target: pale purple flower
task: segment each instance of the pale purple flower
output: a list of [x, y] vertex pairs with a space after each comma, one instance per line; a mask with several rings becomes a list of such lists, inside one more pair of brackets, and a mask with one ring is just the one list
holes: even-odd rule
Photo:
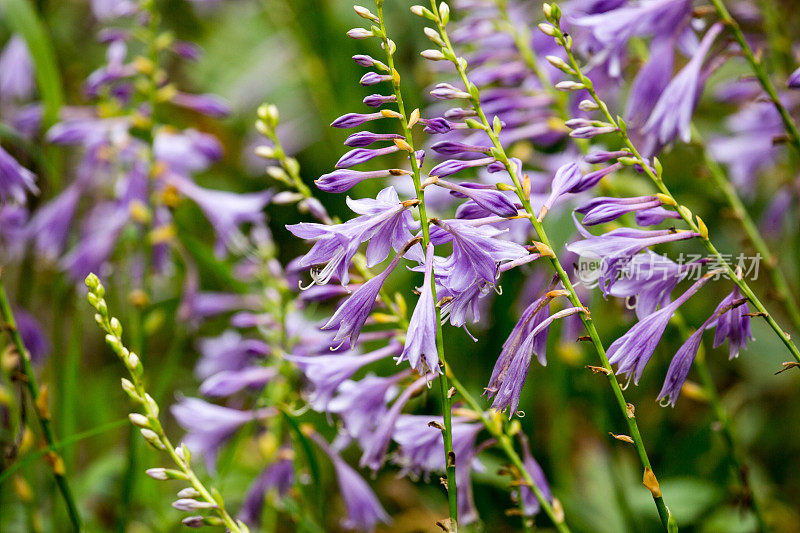
[[178, 92], [172, 97], [171, 102], [177, 106], [187, 108], [210, 117], [217, 118], [225, 118], [231, 113], [229, 104], [218, 96], [208, 94], [196, 95]]
[[21, 165], [9, 154], [0, 146], [0, 200], [7, 202], [9, 198], [21, 204], [24, 204], [28, 193], [34, 194], [38, 194], [38, 189], [35, 183], [36, 178], [33, 173]]
[[184, 398], [170, 408], [171, 412], [180, 426], [187, 431], [184, 441], [190, 450], [203, 457], [209, 470], [214, 471], [218, 449], [241, 427], [248, 422], [271, 416], [276, 412], [271, 408], [264, 408], [252, 411], [243, 411], [213, 404], [197, 398]]
[[22, 338], [23, 344], [30, 355], [33, 362], [38, 363], [42, 362], [51, 349], [51, 345], [39, 321], [32, 315], [26, 311], [18, 308], [14, 310], [14, 315], [19, 333]]
[[297, 364], [305, 377], [313, 386], [313, 392], [310, 402], [317, 411], [325, 411], [338, 387], [344, 382], [352, 377], [354, 373], [367, 365], [398, 354], [401, 347], [398, 342], [392, 341], [385, 347], [363, 355], [351, 353], [345, 355], [337, 354], [313, 356], [287, 356], [286, 359]]
[[366, 131], [361, 131], [352, 134], [345, 140], [344, 145], [351, 147], [365, 147], [375, 142], [384, 141], [391, 141], [402, 138], [402, 136], [398, 134], [379, 134]]
[[645, 368], [656, 348], [670, 320], [677, 309], [710, 280], [710, 276], [706, 275], [694, 283], [690, 288], [674, 301], [649, 315], [639, 321], [609, 347], [607, 354], [611, 364], [617, 365], [617, 374], [624, 374], [637, 384]]
[[197, 350], [202, 354], [195, 367], [195, 375], [202, 380], [207, 380], [213, 376], [219, 375], [225, 372], [238, 371], [248, 366], [255, 359], [263, 358], [271, 353], [271, 347], [263, 341], [258, 339], [245, 339], [239, 332], [232, 330], [227, 330], [216, 337], [201, 338], [197, 344]]
[[200, 393], [205, 396], [216, 397], [222, 397], [229, 396], [247, 388], [256, 389], [260, 389], [278, 374], [275, 368], [259, 366], [250, 366], [239, 370], [226, 370], [213, 374], [202, 383], [199, 389]]
[[71, 227], [74, 214], [82, 194], [82, 183], [76, 181], [47, 203], [37, 209], [26, 227], [26, 232], [31, 240], [37, 252], [49, 260], [55, 260], [62, 252]]
[[502, 217], [512, 217], [518, 215], [518, 210], [514, 203], [505, 195], [501, 191], [483, 186], [479, 186], [475, 184], [456, 184], [441, 179], [436, 181], [436, 185], [442, 187], [469, 198], [479, 206], [489, 212]]
[[356, 113], [348, 113], [339, 117], [331, 123], [332, 127], [347, 129], [359, 126], [367, 122], [384, 118], [383, 113], [377, 112], [375, 113], [364, 114]]
[[668, 219], [681, 219], [680, 214], [676, 211], [667, 209], [660, 206], [641, 210], [636, 212], [635, 219], [638, 226], [650, 226], [657, 225]]
[[20, 35], [13, 35], [9, 40], [0, 55], [0, 99], [5, 100], [17, 99], [22, 100], [28, 100], [33, 96], [34, 88], [33, 64], [25, 41]]
[[469, 160], [448, 160], [435, 166], [429, 173], [430, 176], [445, 177], [456, 173], [466, 169], [488, 165], [496, 161], [494, 157], [488, 157], [484, 158]]
[[705, 76], [701, 71], [706, 57], [714, 41], [724, 27], [718, 23], [712, 26], [705, 34], [698, 48], [688, 63], [673, 79], [664, 90], [643, 128], [644, 133], [653, 135], [659, 144], [665, 145], [678, 138], [687, 143], [691, 140], [691, 123], [692, 115], [705, 82]]
[[423, 283], [420, 289], [420, 296], [410, 319], [404, 348], [397, 362], [407, 360], [412, 368], [423, 374], [427, 372], [439, 373], [439, 359], [436, 339], [437, 331], [436, 308], [432, 290], [434, 254], [434, 247], [429, 243], [427, 249], [425, 263], [425, 273]]
[[174, 172], [185, 175], [206, 170], [212, 163], [222, 157], [222, 146], [214, 136], [191, 129], [178, 132], [162, 129], [156, 133], [153, 143], [153, 154], [156, 160], [170, 164], [169, 168]]
[[399, 147], [393, 144], [393, 145], [378, 149], [356, 148], [343, 155], [335, 165], [337, 169], [343, 169], [352, 167], [366, 162], [376, 157], [397, 152], [400, 150]]
[[294, 466], [291, 456], [292, 450], [278, 451], [281, 457], [263, 470], [249, 488], [237, 518], [254, 528], [258, 528], [261, 522], [261, 518], [266, 496], [270, 491], [275, 491], [280, 498], [286, 496], [294, 484], [295, 479]]
[[800, 68], [796, 69], [798, 70], [793, 71], [787, 80], [787, 87], [791, 89], [800, 89]]
[[574, 211], [585, 215], [582, 221], [583, 226], [590, 226], [609, 222], [614, 220], [627, 213], [653, 208], [661, 206], [661, 202], [656, 196], [642, 196], [638, 197], [621, 198], [609, 197], [597, 197], [584, 204]]
[[381, 468], [386, 459], [386, 454], [397, 423], [401, 415], [402, 410], [411, 398], [427, 385], [432, 376], [424, 375], [408, 386], [398, 397], [387, 412], [379, 421], [373, 432], [362, 439], [363, 452], [360, 462], [360, 467], [367, 467], [376, 472]]
[[340, 495], [347, 511], [347, 518], [342, 522], [342, 526], [349, 529], [359, 529], [367, 531], [372, 531], [378, 523], [390, 523], [391, 519], [381, 505], [374, 493], [364, 479], [337, 454], [325, 440], [316, 433], [312, 433], [311, 437], [331, 459], [336, 472]]
[[359, 171], [347, 169], [338, 169], [330, 173], [323, 175], [315, 181], [316, 186], [323, 191], [331, 193], [340, 193], [345, 192], [365, 180], [379, 178], [388, 178], [398, 174], [390, 170], [364, 171]]
[[194, 201], [203, 212], [215, 230], [217, 237], [215, 247], [215, 251], [218, 256], [223, 256], [227, 248], [234, 251], [244, 249], [246, 239], [239, 228], [243, 223], [258, 224], [265, 222], [263, 210], [273, 196], [273, 192], [269, 190], [256, 193], [235, 193], [227, 191], [206, 189], [179, 175], [172, 174], [169, 181], [184, 195]]
[[100, 272], [116, 246], [119, 234], [130, 219], [130, 212], [127, 203], [119, 202], [105, 202], [95, 206], [85, 220], [81, 231], [82, 235], [76, 246], [65, 255], [60, 262], [60, 267], [68, 271], [73, 280], [83, 280], [90, 272]]
[[341, 383], [335, 396], [327, 403], [327, 411], [339, 415], [349, 436], [361, 441], [373, 432], [388, 410], [387, 404], [396, 396], [398, 382], [410, 375], [410, 371], [404, 371], [389, 377], [381, 377], [369, 375], [358, 381], [347, 380]]
[[732, 359], [738, 356], [740, 349], [746, 348], [748, 340], [752, 340], [752, 336], [750, 323], [751, 319], [747, 314], [749, 310], [747, 302], [742, 303], [743, 296], [737, 285], [732, 292], [722, 300], [712, 316], [722, 313], [717, 320], [715, 326], [716, 330], [713, 344], [714, 348], [721, 346], [727, 337], [729, 344], [729, 358]]
[[[521, 444], [523, 453], [523, 462], [525, 469], [530, 475], [533, 481], [546, 500], [552, 504], [553, 500], [553, 495], [541, 466], [540, 466], [531, 453], [528, 438], [522, 433], [518, 433]], [[534, 516], [540, 512], [541, 504], [531, 488], [526, 485], [521, 485], [519, 491], [522, 500], [523, 512], [525, 516]]]

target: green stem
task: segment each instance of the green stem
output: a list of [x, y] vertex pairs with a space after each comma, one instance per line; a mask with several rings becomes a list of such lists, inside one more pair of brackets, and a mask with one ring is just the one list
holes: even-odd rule
[[[416, 195], [419, 202], [418, 209], [422, 231], [423, 247], [426, 251], [430, 241], [430, 222], [426, 210], [424, 190], [422, 186], [420, 171], [413, 142], [413, 137], [405, 109], [400, 84], [400, 77], [394, 66], [393, 55], [394, 44], [390, 40], [387, 35], [383, 13], [383, 0], [376, 0], [376, 11], [388, 68], [393, 77], [392, 86], [396, 101], [403, 136], [409, 148], [409, 158]], [[458, 516], [456, 476], [455, 470], [456, 458], [453, 450], [451, 401], [447, 373], [443, 372], [439, 379], [443, 415], [444, 429], [443, 433], [450, 526], [450, 531], [457, 532]], [[443, 342], [440, 307], [436, 304], [436, 341], [439, 360], [443, 367], [447, 366]], [[430, 286], [434, 302], [437, 302], [435, 279], [431, 275]]]
[[[524, 209], [542, 244], [550, 251], [549, 258], [554, 269], [568, 293], [568, 298], [574, 306], [586, 309], [577, 294], [568, 275], [556, 256], [552, 252], [552, 246], [544, 228], [534, 212], [528, 194], [522, 184], [516, 168], [509, 160], [504, 148], [500, 142], [498, 133], [494, 131], [482, 108], [477, 87], [469, 81], [466, 71], [466, 60], [459, 60], [447, 34], [445, 26], [438, 14], [434, 0], [431, 4], [444, 45], [444, 49], [449, 53], [461, 79], [470, 94], [471, 103], [483, 128], [489, 137], [494, 148], [492, 153], [505, 167], [511, 178]], [[628, 408], [628, 404], [608, 359], [604, 347], [588, 310], [579, 314], [599, 357], [619, 408], [625, 419], [636, 450], [645, 473], [655, 478], [635, 417]], [[669, 522], [674, 521], [664, 502], [659, 490], [655, 487], [651, 492], [665, 531], [673, 525]]]
[[52, 449], [48, 461], [51, 465], [57, 486], [65, 502], [72, 527], [76, 532], [81, 530], [81, 524], [78, 510], [64, 471], [64, 463], [61, 457], [55, 450], [55, 439], [51, 425], [46, 396], [42, 396], [31, 362], [29, 353], [25, 347], [18, 329], [4, 286], [0, 282], [0, 309], [5, 327], [18, 354], [20, 368], [30, 395], [32, 404], [40, 424], [44, 438], [48, 446]]
[[468, 389], [454, 376], [448, 366], [446, 372], [455, 389], [465, 400], [486, 428], [497, 441], [509, 459], [519, 472], [525, 482], [533, 492], [545, 512], [559, 531], [563, 533], [569, 533], [570, 530], [564, 521], [563, 513], [557, 512], [546, 498], [534, 481], [531, 475], [524, 466], [524, 462], [514, 448], [511, 437], [505, 433], [501, 424], [494, 422], [487, 417], [482, 406], [470, 393]]
[[729, 28], [740, 47], [755, 76], [778, 112], [789, 136], [789, 140], [796, 150], [800, 153], [800, 134], [789, 112], [781, 102], [778, 93], [770, 79], [766, 70], [760, 60], [756, 58], [743, 33], [738, 23], [730, 14], [724, 4], [723, 0], [710, 0], [724, 24]]
[[800, 332], [800, 309], [789, 284], [779, 265], [777, 257], [772, 253], [733, 185], [728, 179], [723, 168], [710, 155], [704, 145], [698, 131], [694, 127], [692, 135], [701, 150], [704, 161], [714, 182], [720, 190], [733, 211], [735, 218], [739, 221], [755, 251], [763, 257], [763, 262], [773, 284], [773, 288], [777, 295], [777, 299], [782, 303], [796, 332]]
[[[629, 137], [625, 128], [620, 126], [620, 122], [612, 116], [606, 104], [597, 94], [590, 79], [584, 75], [573, 53], [570, 45], [565, 45], [565, 39], [559, 27], [554, 29], [558, 32], [555, 39], [560, 39], [560, 43], [566, 53], [574, 74], [585, 87], [609, 124], [616, 128], [624, 144], [634, 157], [637, 163], [643, 170], [666, 200], [677, 208], [677, 212], [693, 232], [700, 234], [703, 245], [707, 250], [725, 270], [728, 276], [739, 288], [743, 294], [763, 317], [789, 350], [796, 361], [800, 362], [800, 351], [788, 335], [777, 323], [746, 282], [738, 277], [734, 269], [723, 257], [708, 237], [708, 233], [705, 227], [701, 230], [699, 222], [695, 222], [690, 211], [679, 204], [661, 178], [652, 168], [649, 163], [640, 153]], [[715, 4], [719, 0], [712, 0]]]
[[732, 420], [724, 406], [715, 385], [706, 361], [705, 353], [702, 346], [695, 360], [694, 367], [699, 377], [706, 396], [711, 406], [715, 417], [719, 423], [721, 433], [728, 449], [732, 468], [738, 476], [759, 526], [760, 532], [766, 532], [770, 530], [765, 520], [761, 506], [750, 484], [747, 466], [743, 455], [736, 439]]

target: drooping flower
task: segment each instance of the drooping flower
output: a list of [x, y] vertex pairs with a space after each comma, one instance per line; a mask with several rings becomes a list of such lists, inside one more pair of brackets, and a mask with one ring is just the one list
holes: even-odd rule
[[410, 375], [410, 371], [398, 373], [389, 377], [367, 376], [358, 381], [347, 380], [341, 383], [334, 398], [327, 403], [327, 411], [339, 415], [349, 436], [360, 442], [374, 431], [388, 410], [387, 404], [396, 394], [397, 384], [403, 379]]
[[11, 199], [21, 204], [25, 204], [27, 194], [38, 194], [38, 189], [35, 183], [35, 175], [30, 171], [21, 165], [9, 154], [0, 146], [0, 200], [6, 202]]
[[[523, 463], [526, 470], [529, 474], [546, 501], [552, 504], [554, 498], [544, 473], [541, 467], [531, 453], [528, 438], [520, 431], [519, 436], [523, 453]], [[523, 483], [518, 491], [522, 499], [523, 512], [525, 516], [534, 516], [539, 513], [541, 507], [541, 503], [535, 495], [532, 489]]]
[[434, 247], [428, 243], [425, 262], [425, 273], [423, 283], [420, 290], [420, 296], [410, 319], [404, 348], [397, 362], [407, 360], [412, 368], [423, 374], [429, 371], [435, 373], [440, 373], [438, 352], [436, 340], [437, 326], [435, 303], [432, 291], [433, 274]]
[[276, 411], [272, 408], [264, 408], [252, 411], [243, 411], [213, 404], [197, 398], [185, 398], [171, 407], [171, 411], [176, 420], [187, 432], [184, 441], [191, 450], [203, 457], [209, 470], [213, 471], [216, 463], [216, 458], [220, 447], [242, 426], [251, 421], [272, 416]]
[[255, 528], [259, 527], [266, 496], [271, 491], [275, 491], [279, 497], [285, 496], [289, 491], [294, 483], [295, 475], [292, 457], [293, 452], [290, 448], [278, 451], [279, 459], [265, 468], [251, 485], [248, 491], [239, 513], [238, 518], [251, 527]]
[[674, 312], [712, 278], [707, 274], [696, 282], [679, 297], [669, 304], [643, 318], [632, 327], [609, 347], [607, 353], [610, 363], [617, 366], [617, 374], [624, 374], [637, 385], [645, 368], [656, 348]]
[[397, 354], [400, 350], [400, 344], [393, 340], [385, 347], [364, 355], [351, 354], [343, 355], [337, 354], [313, 356], [287, 356], [286, 359], [297, 364], [307, 379], [314, 387], [313, 394], [310, 401], [316, 410], [323, 411], [327, 409], [329, 403], [338, 387], [364, 366], [381, 360]]
[[330, 458], [336, 471], [339, 492], [347, 511], [347, 518], [342, 522], [342, 526], [349, 529], [359, 529], [367, 531], [372, 531], [378, 523], [391, 523], [390, 518], [365, 480], [336, 453], [326, 441], [316, 433], [312, 433], [311, 437]]
[[748, 304], [744, 299], [739, 287], [735, 286], [732, 292], [722, 300], [716, 309], [714, 315], [720, 315], [714, 327], [716, 327], [713, 348], [721, 346], [727, 337], [729, 344], [729, 358], [732, 359], [738, 356], [740, 349], [746, 348], [748, 340], [752, 339]]
[[197, 349], [202, 355], [195, 367], [195, 373], [198, 378], [205, 380], [223, 372], [241, 370], [251, 363], [253, 359], [262, 358], [270, 354], [271, 350], [270, 346], [262, 340], [243, 338], [239, 332], [232, 330], [227, 330], [218, 336], [200, 339], [197, 345]]
[[705, 34], [698, 48], [688, 63], [673, 79], [664, 90], [643, 128], [644, 132], [653, 135], [658, 144], [665, 145], [677, 138], [687, 143], [691, 140], [691, 118], [706, 78], [702, 71], [703, 64], [712, 44], [723, 28], [721, 24], [714, 24]]

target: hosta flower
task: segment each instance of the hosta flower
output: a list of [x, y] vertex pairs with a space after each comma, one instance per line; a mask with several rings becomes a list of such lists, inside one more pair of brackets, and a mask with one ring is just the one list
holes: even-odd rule
[[666, 87], [655, 106], [649, 118], [643, 127], [644, 132], [653, 135], [659, 144], [665, 145], [678, 138], [684, 142], [689, 142], [691, 138], [690, 126], [693, 112], [696, 105], [707, 75], [702, 72], [703, 64], [712, 44], [722, 30], [722, 24], [714, 24], [706, 33], [691, 59]]
[[204, 381], [199, 388], [199, 392], [204, 396], [219, 397], [229, 396], [247, 388], [260, 389], [276, 376], [277, 372], [273, 367], [251, 366], [238, 370], [226, 370], [214, 374]]
[[437, 325], [435, 303], [431, 286], [433, 279], [434, 247], [429, 243], [427, 250], [425, 262], [425, 273], [423, 283], [420, 289], [420, 296], [410, 319], [405, 345], [401, 355], [398, 359], [398, 363], [407, 360], [412, 368], [423, 374], [429, 371], [435, 373], [439, 372], [439, 359], [436, 339]]
[[[530, 475], [539, 490], [547, 501], [552, 504], [554, 498], [542, 468], [532, 455], [530, 449], [528, 439], [523, 433], [519, 433], [519, 437], [523, 452], [523, 463], [526, 470]], [[522, 499], [523, 512], [525, 516], [534, 516], [541, 510], [541, 503], [535, 495], [531, 488], [524, 484], [519, 487], [519, 494]]]
[[679, 297], [667, 305], [643, 318], [627, 331], [628, 332], [618, 339], [608, 348], [607, 353], [610, 362], [617, 366], [617, 374], [624, 374], [637, 385], [645, 368], [656, 348], [669, 322], [676, 310], [710, 280], [710, 276], [706, 275], [697, 281]]
[[198, 378], [205, 380], [220, 373], [228, 371], [238, 371], [244, 368], [255, 359], [262, 358], [270, 354], [272, 350], [268, 344], [261, 340], [243, 338], [241, 334], [233, 330], [227, 330], [218, 336], [200, 339], [197, 344], [197, 350], [202, 354], [195, 368], [195, 373]]
[[18, 35], [13, 35], [8, 41], [0, 54], [0, 99], [5, 100], [17, 99], [22, 100], [28, 100], [33, 96], [34, 88], [33, 66], [29, 51], [24, 39]]
[[585, 215], [582, 221], [583, 226], [590, 226], [609, 222], [614, 220], [627, 213], [636, 212], [661, 206], [661, 202], [656, 196], [639, 196], [641, 197], [621, 198], [597, 197], [584, 204], [574, 211]]
[[388, 410], [387, 404], [396, 394], [398, 383], [411, 373], [407, 371], [398, 373], [389, 377], [367, 376], [358, 381], [347, 380], [341, 383], [334, 398], [327, 403], [327, 412], [338, 414], [344, 424], [344, 429], [349, 436], [361, 442], [373, 432]]
[[310, 401], [314, 405], [315, 409], [323, 411], [327, 409], [329, 403], [338, 387], [355, 373], [366, 365], [382, 360], [397, 354], [400, 350], [400, 344], [393, 341], [387, 346], [364, 355], [352, 354], [342, 355], [336, 354], [305, 357], [301, 356], [287, 356], [286, 359], [298, 365], [308, 381], [314, 386], [313, 393]]
[[38, 194], [38, 189], [35, 184], [35, 175], [21, 165], [9, 154], [0, 146], [0, 200], [6, 202], [10, 199], [22, 204], [26, 203], [26, 198], [27, 194]]
[[171, 412], [180, 426], [187, 430], [184, 441], [190, 450], [202, 456], [210, 470], [214, 470], [217, 454], [220, 448], [240, 427], [249, 422], [271, 416], [276, 412], [271, 408], [264, 408], [252, 411], [243, 411], [213, 404], [197, 398], [186, 398], [171, 407]]
[[339, 456], [323, 438], [314, 432], [311, 437], [331, 459], [336, 473], [339, 493], [344, 503], [348, 515], [342, 522], [342, 526], [349, 529], [359, 529], [367, 531], [372, 531], [378, 523], [390, 523], [391, 519], [383, 508], [375, 495], [363, 478]]
[[748, 305], [738, 287], [736, 285], [732, 292], [721, 301], [714, 314], [722, 313], [718, 318], [715, 326], [716, 330], [713, 344], [714, 348], [721, 346], [727, 338], [729, 345], [729, 358], [732, 359], [738, 356], [740, 349], [746, 348], [748, 340], [752, 339], [750, 323], [750, 318], [747, 314], [749, 310]]
[[277, 452], [282, 457], [272, 464], [266, 467], [249, 488], [241, 509], [239, 513], [238, 518], [253, 528], [257, 528], [260, 524], [266, 495], [271, 491], [275, 491], [279, 497], [285, 496], [293, 486], [295, 480], [294, 465], [291, 458], [293, 451], [288, 449]]

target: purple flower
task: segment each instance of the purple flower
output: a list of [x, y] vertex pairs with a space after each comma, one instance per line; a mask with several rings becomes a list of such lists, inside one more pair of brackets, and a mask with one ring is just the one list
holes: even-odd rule
[[244, 223], [261, 224], [264, 220], [263, 210], [273, 196], [273, 192], [269, 190], [256, 193], [234, 193], [226, 191], [206, 189], [199, 186], [184, 177], [172, 174], [170, 181], [182, 194], [189, 198], [197, 204], [211, 223], [217, 235], [215, 250], [218, 256], [224, 255], [226, 248], [235, 251], [245, 248], [246, 239], [238, 227]]
[[701, 72], [705, 58], [716, 37], [722, 30], [722, 24], [716, 23], [707, 31], [693, 57], [665, 88], [643, 128], [644, 132], [653, 135], [660, 144], [664, 145], [670, 143], [676, 138], [688, 143], [691, 138], [691, 118], [706, 78]]
[[4, 203], [10, 198], [23, 205], [26, 201], [27, 193], [38, 194], [38, 189], [35, 184], [35, 175], [31, 172], [23, 167], [9, 154], [0, 146], [0, 198]]
[[[388, 178], [398, 174], [392, 170], [362, 171], [358, 171], [347, 169], [338, 169], [330, 173], [324, 175], [315, 181], [316, 186], [323, 191], [331, 193], [340, 193], [345, 192], [363, 181], [368, 179], [383, 178]], [[406, 171], [400, 171], [401, 174]]]
[[344, 143], [346, 146], [353, 147], [365, 147], [375, 142], [382, 141], [391, 141], [402, 138], [402, 136], [398, 134], [379, 134], [366, 131], [360, 131], [350, 135]]
[[292, 450], [281, 450], [277, 461], [266, 467], [249, 488], [238, 517], [242, 521], [254, 528], [260, 527], [262, 511], [264, 506], [265, 498], [270, 491], [274, 490], [280, 498], [287, 495], [294, 483], [295, 478], [293, 462], [291, 458]]
[[467, 197], [474, 201], [477, 205], [490, 212], [502, 217], [512, 217], [517, 215], [518, 210], [514, 203], [505, 196], [501, 191], [471, 186], [460, 185], [443, 180], [437, 180], [435, 184]]
[[339, 456], [318, 433], [312, 433], [311, 437], [332, 460], [337, 476], [339, 491], [347, 511], [347, 517], [342, 523], [343, 527], [350, 529], [356, 528], [371, 532], [378, 523], [390, 523], [390, 518], [380, 504], [376, 496], [362, 477]]
[[342, 128], [352, 128], [373, 120], [384, 118], [383, 114], [379, 112], [367, 114], [352, 113], [348, 113], [338, 118], [331, 123], [331, 127]]
[[361, 77], [360, 84], [363, 86], [369, 86], [378, 84], [385, 81], [391, 81], [393, 76], [386, 74], [382, 75], [375, 72], [367, 72]]
[[600, 286], [604, 293], [608, 293], [616, 282], [620, 271], [627, 265], [636, 254], [651, 246], [698, 237], [697, 233], [686, 231], [677, 232], [672, 230], [643, 230], [631, 228], [619, 228], [598, 236], [594, 236], [589, 233], [581, 226], [576, 225], [585, 239], [567, 245], [566, 249], [582, 257], [601, 261], [599, 275]]
[[226, 118], [231, 112], [229, 104], [225, 101], [217, 96], [208, 94], [196, 95], [178, 92], [172, 97], [171, 102], [179, 107], [183, 107], [213, 118]]
[[737, 357], [741, 348], [746, 348], [748, 340], [752, 340], [752, 336], [750, 324], [749, 309], [746, 301], [742, 302], [743, 296], [737, 285], [732, 292], [722, 300], [712, 316], [720, 315], [715, 325], [716, 329], [713, 345], [714, 349], [721, 346], [727, 337], [729, 344], [729, 359]]
[[71, 227], [74, 214], [82, 193], [82, 184], [77, 180], [48, 203], [38, 208], [26, 227], [26, 232], [32, 241], [37, 252], [49, 260], [54, 260], [61, 254]]
[[586, 189], [583, 187], [584, 177], [581, 172], [579, 166], [575, 163], [569, 163], [560, 167], [557, 171], [552, 181], [551, 192], [549, 196], [543, 205], [541, 214], [539, 216], [540, 219], [549, 211], [560, 197], [566, 194], [574, 192], [581, 192]]
[[409, 375], [411, 371], [405, 371], [389, 377], [381, 377], [369, 375], [358, 381], [345, 380], [339, 387], [335, 397], [330, 400], [327, 405], [327, 412], [338, 414], [344, 424], [344, 428], [349, 436], [360, 441], [372, 434], [380, 420], [384, 417], [388, 409], [387, 404], [395, 396], [398, 382]]
[[217, 453], [220, 447], [242, 426], [248, 422], [273, 415], [276, 411], [271, 408], [265, 408], [253, 411], [242, 411], [213, 404], [197, 398], [184, 398], [170, 409], [178, 424], [187, 431], [184, 441], [190, 450], [201, 455], [205, 460], [210, 471], [214, 471]]
[[365, 366], [397, 354], [400, 350], [400, 344], [393, 340], [387, 346], [364, 355], [349, 354], [345, 355], [336, 354], [313, 356], [287, 356], [286, 359], [297, 364], [309, 382], [313, 385], [314, 389], [311, 402], [315, 409], [319, 411], [325, 411], [336, 390], [342, 383], [351, 378], [353, 374]]
[[427, 249], [425, 263], [425, 272], [423, 284], [420, 290], [420, 296], [410, 319], [404, 348], [401, 355], [397, 360], [398, 364], [402, 361], [407, 360], [412, 368], [423, 374], [427, 372], [440, 373], [436, 338], [437, 332], [437, 325], [435, 303], [432, 291], [434, 252], [434, 247], [429, 243]]
[[14, 99], [27, 100], [32, 97], [34, 90], [33, 66], [28, 48], [23, 38], [14, 34], [7, 43], [0, 56], [0, 99], [7, 100]]
[[40, 323], [34, 316], [21, 309], [17, 308], [14, 312], [18, 330], [22, 338], [23, 344], [30, 355], [33, 362], [38, 363], [42, 362], [51, 349], [50, 343], [46, 336]]
[[646, 122], [662, 93], [669, 83], [673, 72], [674, 62], [674, 51], [675, 43], [673, 38], [653, 39], [650, 46], [650, 58], [638, 73], [632, 84], [629, 95], [625, 115], [631, 127], [640, 127]]
[[187, 176], [192, 173], [199, 172], [205, 170], [215, 161], [223, 156], [222, 147], [215, 136], [190, 129], [179, 132], [175, 132], [163, 129], [158, 131], [153, 142], [153, 154], [156, 159], [169, 164], [169, 168], [174, 172]]
[[497, 266], [500, 262], [514, 260], [528, 255], [527, 250], [518, 244], [496, 238], [503, 232], [494, 228], [483, 226], [475, 227], [464, 221], [456, 220], [450, 220], [446, 222], [436, 219], [435, 224], [440, 227], [452, 237], [453, 247], [452, 253], [442, 264], [442, 272], [446, 273], [446, 278], [441, 281], [450, 291], [461, 292], [470, 286], [476, 279], [482, 281], [492, 288], [495, 284], [497, 275]]
[[197, 344], [197, 349], [202, 355], [195, 367], [195, 374], [199, 379], [207, 380], [213, 376], [219, 375], [225, 372], [235, 372], [247, 367], [255, 359], [263, 358], [271, 353], [271, 348], [263, 341], [256, 339], [244, 339], [241, 334], [233, 330], [227, 330], [218, 336], [200, 339]]
[[470, 160], [448, 160], [435, 166], [429, 173], [430, 176], [445, 177], [469, 168], [485, 166], [495, 161], [494, 156], [485, 158]]
[[[553, 495], [543, 471], [541, 467], [532, 455], [530, 449], [528, 438], [522, 433], [518, 433], [521, 444], [523, 453], [523, 462], [525, 469], [530, 475], [533, 481], [546, 500], [552, 504], [553, 500]], [[524, 484], [520, 486], [520, 495], [522, 499], [523, 510], [524, 516], [534, 516], [540, 512], [541, 504], [531, 488]]]
[[214, 397], [222, 397], [229, 396], [247, 388], [261, 388], [278, 374], [274, 368], [258, 366], [252, 366], [237, 370], [226, 370], [214, 374], [204, 381], [198, 390], [202, 395]]
[[644, 209], [636, 212], [635, 219], [638, 226], [650, 226], [657, 225], [668, 219], [681, 219], [680, 215], [677, 211], [669, 210], [660, 206], [647, 209]]
[[612, 221], [627, 213], [653, 208], [661, 205], [661, 201], [656, 196], [641, 196], [628, 198], [598, 197], [593, 199], [574, 210], [585, 215], [582, 221], [583, 226], [588, 226], [595, 225]]
[[638, 384], [645, 367], [655, 350], [670, 320], [677, 309], [711, 279], [709, 275], [705, 275], [673, 302], [650, 314], [638, 322], [625, 334], [614, 342], [607, 351], [610, 363], [617, 365], [617, 374], [624, 374]]
[[68, 271], [74, 280], [83, 280], [90, 272], [101, 272], [102, 267], [110, 256], [117, 242], [118, 236], [131, 217], [127, 203], [119, 202], [105, 202], [95, 206], [85, 220], [82, 229], [82, 236], [78, 243], [60, 262], [60, 267]]
[[800, 68], [799, 68], [792, 73], [787, 80], [787, 87], [791, 89], [800, 89]]
[[356, 148], [343, 155], [336, 164], [337, 169], [349, 168], [359, 164], [367, 162], [376, 157], [389, 154], [394, 153], [400, 150], [398, 146], [392, 145], [387, 147], [376, 149]]
[[700, 345], [705, 327], [701, 327], [690, 336], [679, 349], [672, 359], [668, 369], [664, 384], [657, 399], [660, 403], [666, 400], [667, 404], [675, 405], [692, 364], [695, 358]]
[[360, 467], [367, 467], [376, 472], [380, 469], [385, 461], [388, 448], [403, 408], [413, 396], [419, 392], [428, 383], [431, 376], [426, 375], [419, 378], [407, 387], [399, 396], [385, 415], [381, 418], [373, 432], [362, 440], [363, 453], [360, 462]]
[[396, 95], [389, 95], [373, 94], [367, 96], [363, 99], [363, 103], [368, 106], [373, 107], [379, 107], [384, 104], [396, 102]]

